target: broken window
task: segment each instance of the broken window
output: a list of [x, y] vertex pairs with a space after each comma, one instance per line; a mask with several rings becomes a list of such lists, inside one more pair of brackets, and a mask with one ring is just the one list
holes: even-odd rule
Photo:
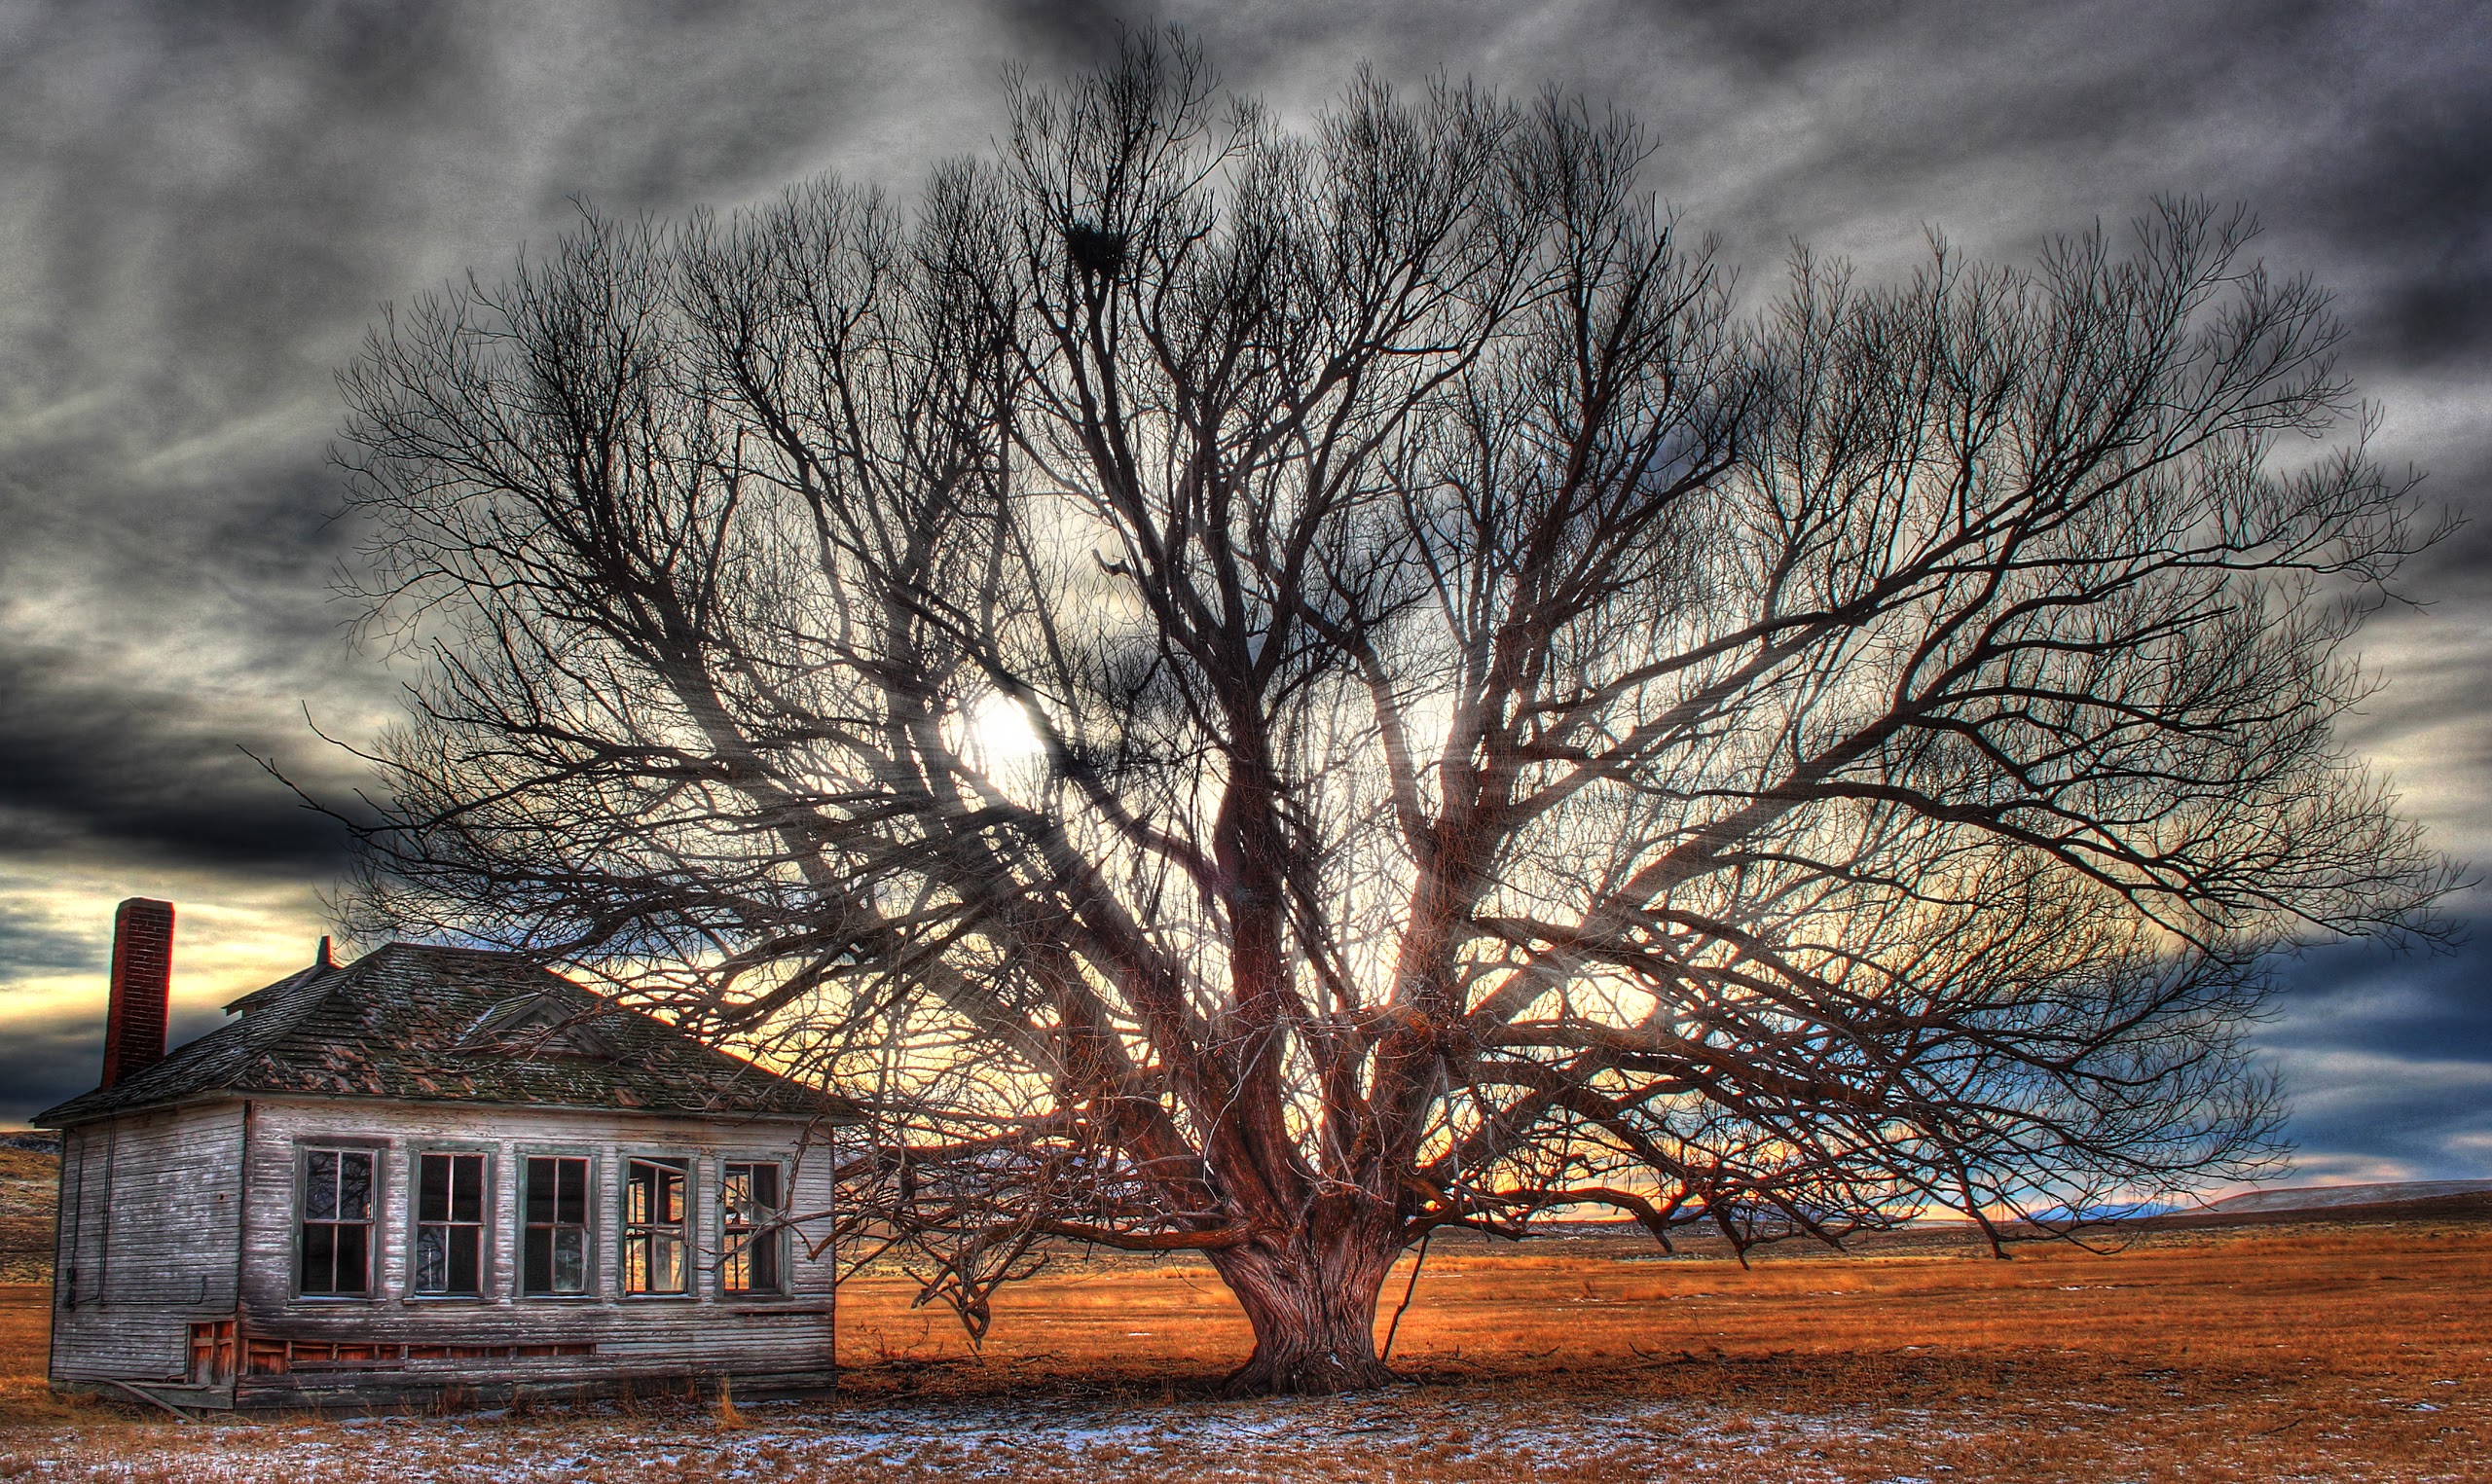
[[687, 1292], [685, 1171], [678, 1165], [635, 1158], [628, 1162], [624, 1197], [623, 1265], [624, 1292], [638, 1294], [675, 1294]]
[[530, 1157], [526, 1163], [523, 1256], [523, 1291], [531, 1294], [567, 1294], [586, 1292], [587, 1261], [588, 1160], [580, 1157]]
[[783, 1233], [774, 1224], [782, 1214], [781, 1169], [776, 1163], [730, 1163], [724, 1166], [721, 1188], [720, 1287], [727, 1293], [781, 1292]]
[[370, 1151], [316, 1149], [306, 1151], [301, 1209], [299, 1290], [306, 1295], [366, 1296], [369, 1291], [375, 1157]]
[[414, 1291], [420, 1294], [480, 1296], [483, 1291], [484, 1155], [468, 1153], [427, 1153], [420, 1156], [418, 1169]]

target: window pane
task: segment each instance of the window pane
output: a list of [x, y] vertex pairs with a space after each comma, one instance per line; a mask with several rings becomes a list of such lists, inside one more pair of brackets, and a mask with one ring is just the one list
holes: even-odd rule
[[421, 1222], [434, 1222], [450, 1220], [450, 1177], [453, 1162], [449, 1156], [427, 1154], [420, 1158], [417, 1199], [418, 1212], [417, 1219]]
[[440, 1293], [450, 1291], [449, 1228], [437, 1225], [419, 1226], [415, 1253], [416, 1274], [415, 1288], [419, 1293]]
[[731, 1225], [757, 1225], [775, 1212], [778, 1170], [775, 1165], [737, 1164], [725, 1166], [721, 1194], [725, 1219]]
[[372, 1155], [349, 1152], [339, 1155], [340, 1171], [339, 1215], [341, 1219], [358, 1221], [370, 1219]]
[[307, 1224], [302, 1231], [300, 1289], [305, 1293], [335, 1292], [335, 1227], [327, 1224]]
[[337, 1214], [338, 1155], [334, 1152], [314, 1150], [306, 1155], [306, 1219], [334, 1219]]
[[337, 1292], [361, 1294], [367, 1290], [367, 1252], [368, 1227], [360, 1224], [337, 1226]]
[[651, 1235], [649, 1255], [650, 1283], [649, 1291], [671, 1293], [683, 1291], [685, 1286], [684, 1242], [679, 1232], [662, 1230]]
[[[531, 1293], [573, 1293], [586, 1291], [585, 1230], [587, 1208], [588, 1161], [574, 1157], [546, 1156], [530, 1158], [526, 1163], [525, 1223], [522, 1257], [524, 1291]], [[482, 1156], [471, 1156], [475, 1161], [476, 1210], [481, 1211]]]
[[774, 1162], [726, 1165], [722, 1176], [721, 1202], [724, 1225], [720, 1280], [724, 1292], [771, 1292], [780, 1289], [783, 1240], [777, 1232], [757, 1232], [780, 1214], [781, 1169]]
[[623, 1208], [625, 1224], [621, 1249], [625, 1290], [636, 1293], [677, 1293], [688, 1291], [684, 1227], [686, 1172], [672, 1165], [642, 1160], [627, 1161]]
[[417, 1220], [469, 1222], [482, 1220], [482, 1180], [484, 1156], [475, 1154], [428, 1154], [421, 1157], [419, 1180]]
[[553, 1242], [553, 1290], [561, 1292], [579, 1292], [585, 1289], [585, 1232], [577, 1228], [557, 1228], [551, 1234]]
[[779, 1287], [782, 1240], [776, 1232], [755, 1233], [779, 1214], [780, 1168], [774, 1163], [726, 1165], [722, 1176], [721, 1204], [725, 1230], [722, 1235], [721, 1288], [728, 1292], [776, 1291]]
[[556, 1219], [555, 1211], [557, 1203], [556, 1179], [562, 1161], [542, 1158], [531, 1158], [527, 1162], [526, 1221], [531, 1224], [547, 1223]]
[[447, 1291], [467, 1294], [481, 1294], [481, 1228], [473, 1226], [449, 1228]]
[[684, 1175], [682, 1171], [667, 1166], [636, 1160], [628, 1163], [625, 1198], [625, 1220], [631, 1224], [680, 1224], [684, 1215], [682, 1204]]
[[481, 1191], [484, 1158], [480, 1155], [452, 1156], [451, 1219], [460, 1221], [478, 1221], [482, 1219], [482, 1204]]
[[554, 1220], [568, 1225], [584, 1224], [586, 1219], [586, 1187], [587, 1162], [583, 1159], [565, 1159], [554, 1162], [558, 1165], [559, 1194]]

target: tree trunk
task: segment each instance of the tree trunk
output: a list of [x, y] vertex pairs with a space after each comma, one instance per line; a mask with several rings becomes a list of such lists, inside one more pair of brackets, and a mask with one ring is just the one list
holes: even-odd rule
[[1398, 1253], [1398, 1243], [1389, 1235], [1358, 1229], [1329, 1232], [1318, 1229], [1300, 1233], [1283, 1248], [1253, 1246], [1209, 1254], [1253, 1325], [1257, 1347], [1247, 1362], [1228, 1378], [1224, 1388], [1230, 1395], [1325, 1394], [1390, 1384], [1399, 1379], [1375, 1354], [1374, 1328], [1380, 1286]]

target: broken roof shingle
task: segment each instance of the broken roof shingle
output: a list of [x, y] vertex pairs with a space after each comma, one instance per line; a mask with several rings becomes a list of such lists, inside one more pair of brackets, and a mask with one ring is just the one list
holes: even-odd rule
[[517, 955], [394, 942], [346, 965], [315, 965], [231, 1002], [236, 1018], [111, 1087], [92, 1091], [42, 1112], [34, 1121], [49, 1128], [211, 1094], [335, 1096], [604, 1108], [652, 1114], [846, 1116], [842, 1101], [708, 1046], [659, 1020], [630, 1010]]

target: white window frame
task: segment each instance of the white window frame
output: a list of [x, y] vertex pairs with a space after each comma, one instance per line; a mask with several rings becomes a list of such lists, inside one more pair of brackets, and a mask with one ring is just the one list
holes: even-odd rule
[[[793, 1178], [789, 1162], [779, 1155], [720, 1155], [716, 1204], [719, 1215], [718, 1228], [717, 1292], [722, 1299], [733, 1301], [771, 1299], [787, 1297], [793, 1291], [789, 1228], [784, 1223], [791, 1202]], [[741, 1168], [767, 1168], [777, 1172], [778, 1203], [771, 1214], [778, 1224], [731, 1227], [728, 1217], [729, 1171]], [[777, 1268], [777, 1283], [770, 1286], [729, 1287], [730, 1267], [735, 1260], [734, 1245], [738, 1235], [757, 1232], [757, 1242], [768, 1245]]]
[[[295, 1298], [313, 1302], [371, 1303], [379, 1296], [381, 1251], [385, 1229], [386, 1165], [385, 1146], [348, 1140], [318, 1140], [298, 1145], [296, 1156], [291, 1287]], [[332, 1233], [330, 1270], [333, 1283], [337, 1271], [335, 1232], [361, 1228], [363, 1283], [359, 1289], [312, 1288], [304, 1285], [312, 1226], [328, 1227]], [[345, 1190], [345, 1159], [365, 1160], [367, 1171], [363, 1215], [357, 1220], [339, 1219], [334, 1213]], [[341, 1161], [330, 1176], [332, 1216], [313, 1215], [313, 1166], [321, 1156], [332, 1156]]]
[[[600, 1160], [593, 1150], [571, 1147], [526, 1149], [516, 1151], [517, 1171], [511, 1217], [517, 1238], [513, 1284], [517, 1298], [527, 1301], [576, 1302], [598, 1298], [597, 1253], [599, 1249], [598, 1195]], [[534, 1161], [574, 1161], [583, 1167], [578, 1222], [532, 1222], [530, 1196], [530, 1174]], [[536, 1289], [529, 1286], [530, 1234], [540, 1227], [555, 1232], [575, 1228], [580, 1232], [580, 1285], [574, 1289], [556, 1288]], [[555, 1215], [562, 1214], [558, 1176]], [[553, 1268], [551, 1238], [547, 1253], [549, 1277]]]
[[[495, 1166], [493, 1149], [449, 1145], [418, 1148], [411, 1154], [408, 1177], [407, 1257], [405, 1279], [406, 1295], [412, 1300], [433, 1303], [491, 1299], [495, 1293]], [[475, 1229], [477, 1281], [474, 1289], [428, 1290], [421, 1287], [423, 1233], [428, 1226]], [[478, 1160], [477, 1206], [474, 1220], [425, 1221], [423, 1214], [423, 1161], [432, 1158]], [[455, 1182], [452, 1189], [452, 1213], [456, 1212]]]
[[[617, 1292], [626, 1299], [680, 1299], [693, 1296], [696, 1290], [693, 1256], [698, 1197], [697, 1162], [684, 1154], [622, 1152], [620, 1179], [618, 1183], [616, 1221]], [[665, 1175], [674, 1176], [678, 1194], [676, 1219], [668, 1221], [646, 1214], [636, 1220], [633, 1203], [642, 1184], [636, 1176], [636, 1170], [644, 1167], [660, 1176], [656, 1188], [663, 1189]], [[654, 1270], [665, 1240], [671, 1236], [678, 1274], [677, 1287], [635, 1287], [635, 1244], [647, 1244], [643, 1260]]]

